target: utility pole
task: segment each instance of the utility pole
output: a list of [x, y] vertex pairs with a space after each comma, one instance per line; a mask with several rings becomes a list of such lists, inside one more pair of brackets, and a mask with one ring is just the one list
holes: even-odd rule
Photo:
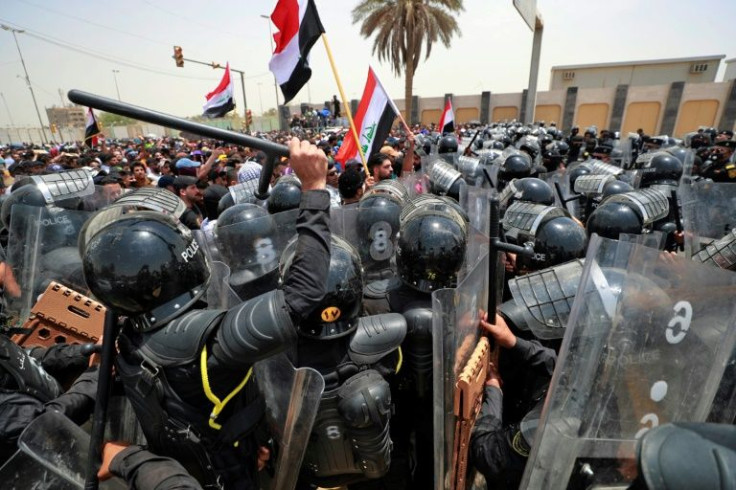
[[[269, 31], [269, 36], [271, 52], [272, 54], [274, 51], [273, 40], [272, 29], [271, 25], [270, 16], [261, 13], [260, 17], [265, 19], [268, 21]], [[278, 87], [276, 78], [274, 73], [274, 87], [276, 99], [276, 107], [278, 112], [279, 100], [278, 91]], [[310, 98], [311, 100], [311, 95]]]
[[119, 70], [113, 69], [112, 71], [116, 89], [118, 100], [121, 101], [121, 100], [118, 83], [116, 74], [119, 73]]
[[35, 96], [22, 54], [17, 38], [16, 33], [24, 33], [24, 30], [19, 30], [3, 24], [0, 24], [0, 28], [7, 31], [10, 31], [13, 35], [17, 49], [19, 53], [25, 75], [25, 79], [31, 95], [41, 128], [44, 143], [48, 143], [48, 138], [44, 126]]
[[[183, 57], [181, 46], [174, 46], [174, 55], [172, 56], [175, 60], [178, 67], [183, 67], [183, 62], [185, 61], [197, 64], [208, 66], [214, 69], [226, 69], [221, 64], [213, 61], [208, 63]], [[244, 79], [244, 71], [230, 67], [230, 71], [240, 73], [241, 87], [243, 95], [244, 113], [244, 120], [247, 120], [247, 110], [248, 110]], [[246, 130], [250, 129], [246, 124]]]

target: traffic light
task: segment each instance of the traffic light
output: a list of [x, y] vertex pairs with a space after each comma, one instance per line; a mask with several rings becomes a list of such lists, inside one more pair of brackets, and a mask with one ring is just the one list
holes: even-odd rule
[[55, 134], [57, 131], [57, 125], [55, 123], [51, 123], [50, 126], [50, 131]]
[[249, 127], [253, 124], [252, 116], [252, 113], [250, 109], [249, 108], [246, 112], [246, 127], [250, 128]]
[[182, 52], [182, 48], [179, 46], [174, 46], [174, 57], [176, 64], [177, 67], [183, 67], [184, 65], [184, 61]]

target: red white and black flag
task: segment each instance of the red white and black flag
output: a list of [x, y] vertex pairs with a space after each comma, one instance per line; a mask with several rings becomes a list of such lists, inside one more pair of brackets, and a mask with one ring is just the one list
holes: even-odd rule
[[98, 145], [99, 140], [102, 136], [98, 123], [93, 112], [92, 108], [88, 108], [86, 119], [85, 130], [85, 136], [84, 140], [85, 144], [90, 147], [94, 147]]
[[284, 104], [288, 103], [311, 78], [311, 70], [308, 64], [308, 53], [324, 31], [313, 0], [279, 0], [270, 18], [279, 31], [273, 35], [276, 45], [269, 67], [280, 86], [285, 99]]
[[214, 90], [206, 95], [207, 100], [203, 108], [204, 109], [203, 116], [210, 118], [222, 117], [228, 112], [236, 108], [233, 97], [234, 87], [229, 66], [229, 63], [227, 63], [224, 75], [219, 84]]
[[[359, 137], [361, 146], [366, 160], [375, 152], [379, 151], [388, 135], [395, 119], [399, 115], [399, 111], [383, 87], [373, 70], [369, 68], [368, 77], [361, 100], [354, 118], [355, 127]], [[346, 136], [335, 159], [343, 164], [350, 159], [360, 159], [358, 147], [351, 131]]]
[[440, 120], [438, 130], [441, 134], [450, 133], [454, 133], [455, 129], [455, 122], [454, 113], [451, 101], [452, 100], [448, 97]]

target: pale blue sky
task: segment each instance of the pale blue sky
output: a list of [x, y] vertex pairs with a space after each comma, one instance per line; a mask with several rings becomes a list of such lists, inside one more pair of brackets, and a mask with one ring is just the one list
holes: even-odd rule
[[[230, 62], [234, 68], [245, 69], [248, 106], [256, 114], [275, 105], [274, 83], [267, 66], [270, 55], [268, 24], [259, 14], [270, 14], [277, 0], [208, 1], [182, 0], [127, 0], [123, 2], [81, 0], [3, 0], [0, 22], [28, 32], [17, 36], [45, 122], [44, 106], [61, 105], [60, 90], [78, 89], [117, 98], [112, 70], [119, 70], [117, 77], [122, 100], [179, 116], [200, 114], [205, 94], [217, 85], [222, 72], [189, 63], [177, 69], [171, 56], [174, 45], [181, 45], [185, 57], [205, 61]], [[728, 59], [736, 56], [736, 46], [733, 41], [736, 12], [733, 1], [635, 0], [584, 1], [537, 0], [545, 25], [538, 90], [548, 89], [550, 67], [560, 65], [723, 54]], [[527, 86], [532, 34], [512, 5], [512, 0], [465, 0], [465, 11], [457, 17], [463, 35], [454, 39], [450, 49], [435, 45], [430, 60], [419, 66], [414, 83], [415, 95], [440, 96], [445, 93], [470, 94], [488, 90], [497, 93], [518, 92]], [[357, 0], [316, 0], [348, 98], [360, 97], [369, 63], [373, 65], [392, 97], [403, 98], [404, 82], [371, 55], [372, 41], [361, 38], [349, 15]], [[11, 32], [0, 31], [0, 87], [9, 108], [0, 99], [0, 128], [10, 125], [9, 111], [15, 125], [38, 125]], [[312, 51], [313, 78], [294, 100], [319, 102], [329, 99], [338, 92], [321, 42]], [[240, 84], [236, 76], [236, 103], [242, 112]], [[722, 78], [723, 64], [717, 79]]]

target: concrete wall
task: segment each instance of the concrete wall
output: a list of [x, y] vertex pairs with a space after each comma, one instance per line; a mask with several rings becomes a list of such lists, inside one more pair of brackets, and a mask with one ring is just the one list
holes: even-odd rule
[[726, 68], [723, 81], [727, 81], [736, 79], [736, 57], [725, 61]]
[[[625, 91], [619, 90], [619, 103], [623, 102], [623, 112], [619, 115], [620, 131], [627, 132], [643, 128], [647, 134], [659, 134], [663, 127], [672, 127], [672, 135], [679, 137], [702, 126], [719, 126], [731, 93], [731, 82], [685, 83], [680, 97], [673, 97], [672, 83], [643, 86], [628, 86]], [[614, 109], [617, 93], [617, 86], [598, 88], [579, 88], [574, 99], [572, 125], [583, 128], [594, 125], [600, 129], [608, 129], [615, 118]], [[557, 89], [538, 93], [534, 121], [556, 122], [562, 128], [568, 89]], [[492, 93], [490, 97], [489, 118], [492, 123], [518, 120], [521, 112], [522, 92], [512, 93]], [[481, 94], [471, 96], [454, 94], [453, 101], [457, 122], [461, 124], [478, 118], [474, 114], [480, 114]], [[438, 123], [444, 104], [444, 97], [420, 97], [418, 101], [421, 124]], [[668, 102], [675, 111], [666, 119]], [[404, 106], [404, 101], [400, 98], [395, 102], [401, 110]]]
[[[636, 64], [598, 67], [563, 67], [551, 69], [550, 90], [565, 89], [570, 86], [576, 86], [580, 88], [613, 87], [622, 84], [633, 86], [640, 86], [668, 84], [674, 81], [683, 81], [687, 83], [705, 83], [714, 81], [720, 64], [720, 58], [704, 58], [704, 60], [668, 63], [646, 64]], [[692, 64], [708, 64], [707, 69], [700, 73], [690, 73]], [[565, 73], [574, 73], [574, 77], [570, 79], [565, 79]]]

